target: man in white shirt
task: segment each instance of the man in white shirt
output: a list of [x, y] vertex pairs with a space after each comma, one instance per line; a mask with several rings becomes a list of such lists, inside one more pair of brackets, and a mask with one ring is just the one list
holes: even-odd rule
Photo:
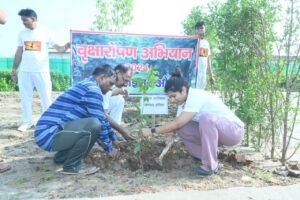
[[[51, 46], [59, 52], [65, 52], [70, 46], [70, 42], [62, 46], [56, 44], [51, 35], [37, 24], [37, 15], [35, 11], [31, 9], [23, 9], [18, 12], [25, 27], [25, 29], [19, 33], [18, 46], [15, 55], [12, 73], [12, 78], [14, 81], [18, 80], [18, 85], [20, 93], [22, 110], [22, 125], [17, 129], [22, 132], [32, 127], [32, 97], [34, 88], [36, 88], [40, 96], [43, 112], [50, 106], [51, 102], [52, 83], [51, 82], [48, 51], [48, 46]], [[18, 76], [17, 73], [17, 68], [18, 70]]]
[[115, 89], [114, 87], [112, 91], [107, 92], [103, 97], [103, 106], [104, 110], [109, 122], [114, 129], [120, 133], [123, 137], [125, 139], [128, 141], [134, 139], [128, 131], [128, 130], [121, 126], [121, 122], [123, 110], [124, 110], [125, 100], [123, 96], [128, 96], [128, 92], [125, 88], [132, 78], [132, 69], [121, 64], [118, 64], [114, 69], [116, 76]]
[[199, 55], [198, 64], [197, 75], [196, 88], [203, 89], [205, 89], [206, 85], [206, 74], [208, 70], [208, 72], [210, 76], [210, 81], [213, 85], [214, 83], [214, 78], [211, 63], [211, 52], [209, 43], [205, 38], [204, 40], [205, 36], [206, 29], [205, 24], [203, 21], [199, 21], [195, 26], [196, 32], [200, 40]]

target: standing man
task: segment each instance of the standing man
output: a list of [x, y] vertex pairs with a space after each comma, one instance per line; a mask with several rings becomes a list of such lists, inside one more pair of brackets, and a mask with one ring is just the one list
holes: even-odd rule
[[63, 164], [63, 174], [89, 174], [94, 173], [99, 169], [95, 167], [87, 167], [83, 165], [82, 160], [89, 152], [96, 141], [102, 146], [109, 156], [114, 157], [118, 155], [118, 145], [116, 141], [116, 136], [111, 127], [105, 115], [103, 108], [103, 95], [110, 90], [115, 81], [115, 73], [110, 65], [104, 65], [94, 69], [92, 76], [80, 82], [66, 91], [56, 99], [48, 109], [43, 113], [36, 126], [34, 135], [36, 144], [41, 148], [47, 151], [53, 151], [57, 152], [54, 157], [54, 162], [58, 164]]
[[[55, 43], [51, 35], [37, 24], [37, 15], [35, 11], [31, 9], [22, 9], [18, 13], [26, 29], [19, 33], [18, 46], [15, 55], [12, 73], [12, 78], [14, 81], [18, 80], [18, 85], [21, 99], [22, 115], [22, 125], [17, 129], [22, 132], [32, 127], [32, 97], [34, 88], [36, 88], [40, 96], [43, 112], [50, 106], [51, 102], [52, 85], [51, 81], [49, 65], [48, 46], [50, 45], [59, 52], [65, 52], [70, 47], [70, 43], [66, 43], [64, 46], [60, 46]], [[19, 66], [18, 75], [17, 77], [17, 70]]]
[[[11, 169], [12, 168], [8, 165], [3, 163], [0, 163], [0, 173], [6, 172], [7, 171]], [[0, 9], [0, 24], [3, 25], [6, 23], [6, 16], [3, 10]]]
[[119, 64], [114, 69], [116, 76], [115, 88], [111, 91], [107, 92], [108, 93], [104, 95], [103, 107], [110, 124], [116, 130], [123, 136], [123, 138], [129, 141], [134, 139], [126, 129], [121, 126], [121, 124], [122, 114], [124, 109], [125, 101], [123, 96], [128, 96], [128, 91], [122, 87], [126, 87], [132, 78], [132, 69], [121, 64]]
[[197, 77], [196, 88], [203, 89], [205, 89], [206, 85], [206, 74], [208, 70], [208, 72], [210, 77], [210, 81], [213, 85], [214, 83], [214, 78], [211, 63], [211, 52], [209, 43], [205, 38], [204, 40], [205, 36], [206, 29], [205, 24], [203, 21], [198, 21], [195, 26], [196, 32], [200, 40], [199, 55], [198, 64]]

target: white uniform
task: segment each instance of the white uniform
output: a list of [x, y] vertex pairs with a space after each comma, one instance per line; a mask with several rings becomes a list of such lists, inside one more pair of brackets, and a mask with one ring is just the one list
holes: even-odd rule
[[197, 112], [197, 113], [192, 120], [196, 122], [199, 122], [200, 117], [204, 114], [212, 114], [217, 116], [222, 117], [230, 121], [235, 123], [241, 127], [244, 127], [244, 123], [223, 103], [221, 99], [217, 97], [212, 94], [201, 89], [189, 88], [188, 96], [186, 102], [178, 107], [177, 114], [178, 117], [183, 111], [188, 112]]
[[110, 91], [103, 95], [103, 107], [106, 112], [108, 112], [111, 118], [120, 125], [121, 124], [122, 114], [124, 109], [125, 101], [122, 95], [119, 94], [119, 95], [112, 96], [112, 92]]
[[23, 112], [22, 117], [23, 124], [32, 124], [32, 99], [34, 87], [36, 88], [38, 92], [40, 97], [43, 110], [44, 111], [50, 106], [51, 102], [51, 97], [52, 85], [51, 81], [49, 65], [48, 46], [55, 44], [50, 34], [43, 29], [38, 27], [32, 30], [26, 29], [19, 33], [19, 39], [18, 46], [23, 48], [22, 60], [21, 61], [18, 72], [18, 83], [21, 99], [21, 104]]
[[208, 58], [211, 54], [209, 42], [207, 40], [203, 39], [200, 40], [199, 57], [198, 62], [197, 77], [196, 88], [203, 89], [205, 89], [206, 85], [206, 76], [208, 64]]

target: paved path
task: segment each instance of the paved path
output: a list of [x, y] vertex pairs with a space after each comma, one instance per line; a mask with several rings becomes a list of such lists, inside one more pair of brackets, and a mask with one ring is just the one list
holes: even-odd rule
[[258, 188], [252, 187], [254, 188], [235, 188], [223, 189], [208, 191], [188, 191], [168, 192], [149, 194], [142, 194], [123, 196], [118, 196], [103, 198], [99, 198], [106, 200], [194, 200], [198, 199], [209, 200], [266, 200], [296, 200], [300, 199], [300, 184], [294, 184], [296, 185], [284, 186], [273, 186]]

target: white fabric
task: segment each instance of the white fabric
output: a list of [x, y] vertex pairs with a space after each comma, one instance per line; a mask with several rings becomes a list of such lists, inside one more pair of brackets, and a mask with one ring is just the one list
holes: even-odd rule
[[51, 46], [55, 44], [53, 39], [50, 33], [48, 33], [45, 29], [39, 27], [32, 30], [28, 29], [26, 29], [19, 33], [19, 39], [18, 46], [23, 48], [22, 60], [19, 67], [19, 71], [28, 72], [49, 72], [49, 65], [48, 46], [51, 45]]
[[43, 112], [50, 106], [51, 102], [51, 96], [52, 86], [50, 74], [49, 72], [25, 72], [19, 71], [18, 76], [18, 83], [20, 94], [21, 99], [22, 115], [22, 119], [23, 123], [30, 124], [32, 123], [32, 107], [33, 93], [34, 87], [36, 88], [38, 92], [40, 97], [43, 110]]
[[122, 95], [120, 95], [112, 96], [112, 92], [110, 91], [104, 95], [103, 96], [103, 107], [104, 109], [116, 123], [121, 124], [122, 114], [124, 109], [125, 101]]
[[177, 112], [177, 116], [179, 116], [183, 111], [186, 112], [194, 112], [198, 113], [194, 116], [193, 121], [198, 122], [201, 115], [206, 114], [211, 114], [226, 118], [230, 121], [234, 122], [240, 126], [240, 127], [244, 127], [244, 123], [224, 104], [220, 98], [215, 96], [212, 94], [201, 89], [199, 89], [189, 88], [188, 96], [186, 102], [179, 106]]
[[208, 62], [208, 58], [211, 54], [209, 42], [207, 40], [203, 39], [201, 39], [200, 42], [199, 54], [198, 63], [198, 68], [197, 77], [196, 88], [203, 89], [205, 89], [206, 85], [206, 77]]

